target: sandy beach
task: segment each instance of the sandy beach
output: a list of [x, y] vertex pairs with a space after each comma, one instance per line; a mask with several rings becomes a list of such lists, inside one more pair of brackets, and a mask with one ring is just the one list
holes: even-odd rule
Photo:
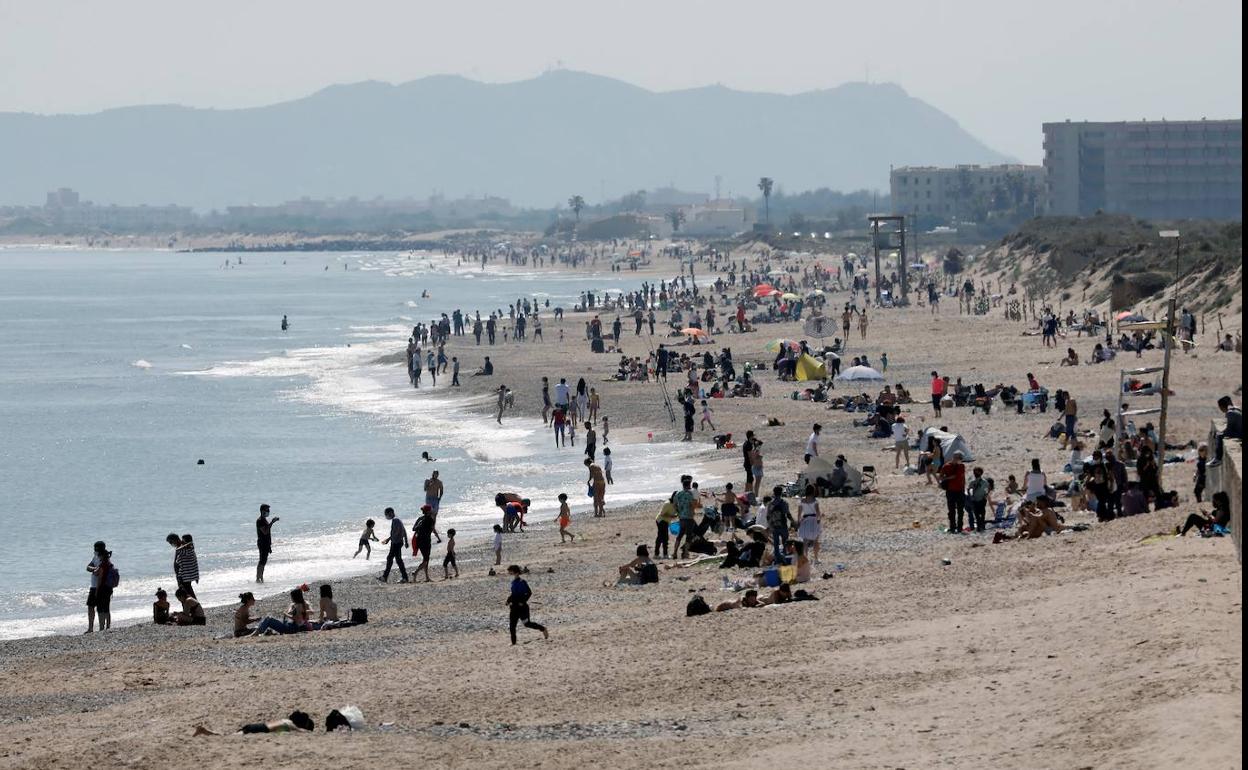
[[[461, 579], [442, 582], [439, 549], [432, 584], [380, 585], [370, 577], [334, 582], [338, 605], [369, 609], [369, 625], [340, 631], [240, 640], [217, 638], [229, 628], [227, 608], [211, 610], [208, 628], [129, 627], [87, 637], [48, 637], [0, 643], [0, 764], [15, 767], [163, 767], [186, 756], [204, 767], [284, 766], [371, 767], [413, 760], [439, 767], [919, 767], [1235, 767], [1242, 762], [1242, 573], [1230, 538], [1164, 537], [1193, 509], [1191, 464], [1167, 465], [1164, 486], [1180, 490], [1181, 507], [1100, 524], [1087, 511], [1069, 515], [1088, 531], [993, 545], [991, 535], [946, 535], [943, 497], [922, 477], [893, 471], [891, 444], [852, 424], [855, 415], [790, 398], [796, 384], [777, 382], [769, 369], [757, 372], [763, 397], [713, 401], [717, 432], [755, 431], [766, 444], [767, 486], [795, 479], [812, 422], [823, 423], [824, 452], [879, 469], [878, 494], [825, 500], [823, 552], [808, 602], [685, 618], [685, 604], [696, 591], [713, 604], [734, 595], [720, 587], [725, 570], [663, 561], [658, 585], [614, 587], [615, 569], [654, 534], [655, 502], [616, 507], [608, 490], [606, 518], [574, 517], [575, 544], [560, 545], [555, 523], [536, 519], [527, 533], [507, 536], [502, 562], [528, 566], [535, 619], [551, 628], [549, 642], [529, 630], [516, 648], [507, 644], [506, 576], [486, 574], [493, 558], [480, 543], [461, 547]], [[875, 310], [866, 340], [854, 328], [847, 356], [888, 354], [887, 383], [904, 383], [920, 402], [904, 407], [912, 429], [941, 424], [964, 436], [976, 460], [1001, 485], [1036, 457], [1056, 480], [1067, 455], [1044, 436], [1055, 416], [949, 409], [936, 421], [923, 399], [931, 369], [971, 382], [1023, 384], [1030, 371], [1051, 391], [1064, 387], [1078, 398], [1085, 427], [1116, 406], [1119, 367], [1160, 363], [1161, 351], [1096, 366], [1058, 367], [1067, 344], [1086, 358], [1094, 340], [1069, 338], [1048, 349], [996, 310], [986, 316], [961, 316], [952, 301], [935, 317], [925, 308]], [[561, 326], [546, 315], [545, 342], [477, 348], [467, 336], [447, 348], [464, 362], [463, 395], [480, 398], [482, 420], [492, 419], [492, 390], [506, 383], [517, 400], [503, 420], [540, 421], [540, 377], [583, 376], [602, 395], [602, 413], [610, 417], [612, 451], [627, 452], [629, 442], [678, 439], [654, 383], [609, 382], [620, 355], [592, 355], [584, 339], [585, 316], [569, 314]], [[1236, 394], [1242, 382], [1240, 355], [1214, 352], [1212, 341], [1196, 356], [1175, 356], [1169, 442], [1204, 441], [1220, 395]], [[332, 708], [360, 706], [369, 728], [359, 733], [190, 737], [196, 725], [221, 733], [303, 709], [320, 723]], [[764, 324], [752, 333], [717, 333], [710, 348], [731, 347], [737, 364], [773, 359], [763, 346], [775, 338], [803, 339], [800, 323]], [[714, 462], [741, 485], [740, 451], [722, 450]], [[622, 350], [645, 357], [646, 345], [626, 321]], [[487, 352], [496, 367], [492, 378], [466, 376]], [[256, 614], [279, 615], [286, 604], [277, 596], [260, 602]], [[677, 488], [683, 468], [654, 468]], [[671, 277], [680, 267], [665, 259], [654, 269]], [[831, 295], [831, 308], [847, 300], [848, 292]]]

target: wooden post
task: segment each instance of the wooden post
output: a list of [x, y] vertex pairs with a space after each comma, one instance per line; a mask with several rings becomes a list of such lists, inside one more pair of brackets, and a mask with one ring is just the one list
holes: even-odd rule
[[1161, 481], [1164, 470], [1166, 451], [1166, 439], [1169, 393], [1169, 381], [1171, 362], [1171, 354], [1175, 341], [1175, 322], [1176, 300], [1171, 297], [1168, 307], [1166, 327], [1162, 332], [1162, 338], [1165, 343], [1163, 366], [1161, 402], [1161, 410], [1158, 429], [1158, 486], [1161, 487]]

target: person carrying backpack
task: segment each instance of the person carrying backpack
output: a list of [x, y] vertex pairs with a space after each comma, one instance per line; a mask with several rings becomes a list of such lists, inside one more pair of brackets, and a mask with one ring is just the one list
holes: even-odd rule
[[93, 545], [94, 555], [86, 569], [91, 575], [91, 586], [89, 590], [87, 602], [88, 612], [88, 628], [86, 633], [93, 633], [97, 614], [99, 619], [99, 627], [101, 631], [111, 628], [111, 614], [110, 607], [112, 592], [119, 582], [119, 574], [111, 560], [111, 552], [107, 550], [104, 541], [98, 541]]

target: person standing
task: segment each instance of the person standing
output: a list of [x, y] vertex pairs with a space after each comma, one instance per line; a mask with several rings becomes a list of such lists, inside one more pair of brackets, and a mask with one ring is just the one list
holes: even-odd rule
[[597, 434], [593, 427], [592, 422], [587, 421], [583, 424], [586, 429], [585, 441], [586, 443], [585, 454], [591, 464], [596, 461], [596, 452]]
[[952, 457], [940, 466], [938, 473], [945, 493], [949, 523], [949, 530], [951, 534], [959, 534], [963, 531], [965, 511], [965, 489], [966, 485], [965, 466], [963, 462], [963, 452], [953, 452]]
[[693, 393], [689, 392], [682, 401], [682, 406], [684, 421], [684, 437], [682, 440], [686, 442], [692, 441], [692, 436], [694, 428], [694, 419], [696, 412], [696, 408], [694, 402]]
[[541, 388], [542, 402], [543, 404], [542, 411], [543, 425], [549, 424], [549, 417], [552, 407], [548, 378], [544, 376], [541, 381], [542, 383]]
[[195, 597], [195, 593], [191, 583], [199, 581], [199, 572], [197, 558], [193, 543], [188, 535], [180, 536], [172, 532], [165, 540], [176, 550], [173, 565], [177, 587], [185, 590], [190, 596]]
[[809, 437], [806, 446], [804, 462], [808, 464], [812, 458], [819, 456], [819, 449], [820, 435], [822, 428], [821, 424], [817, 423], [813, 425], [812, 432]]
[[588, 457], [584, 462], [589, 474], [587, 481], [593, 500], [593, 517], [605, 517], [605, 498], [606, 482], [604, 473], [601, 468]]
[[766, 521], [772, 537], [774, 563], [778, 566], [787, 563], [785, 555], [785, 545], [791, 528], [796, 528], [796, 523], [791, 513], [790, 507], [783, 497], [783, 487], [778, 485], [773, 488], [773, 497], [766, 510]]
[[895, 469], [899, 469], [901, 458], [904, 454], [905, 459], [908, 469], [910, 464], [909, 455], [909, 447], [908, 428], [903, 417], [899, 415], [891, 427], [892, 439], [893, 439], [895, 456]]
[[112, 569], [111, 554], [107, 549], [104, 541], [96, 541], [93, 547], [93, 556], [86, 569], [91, 576], [87, 600], [88, 616], [88, 628], [86, 633], [94, 633], [97, 614], [99, 618], [99, 626], [101, 631], [111, 627], [111, 616], [110, 607], [112, 588], [109, 584], [109, 574]]
[[1075, 398], [1071, 395], [1067, 394], [1064, 408], [1065, 432], [1067, 439], [1072, 445], [1075, 441], [1075, 429], [1077, 421], [1077, 404]]
[[741, 444], [743, 463], [746, 478], [745, 489], [748, 494], [754, 490], [754, 480], [752, 472], [752, 462], [753, 446], [755, 439], [755, 435], [753, 430], [747, 431], [745, 440]]
[[983, 476], [984, 472], [983, 467], [974, 467], [973, 476], [967, 488], [970, 505], [970, 519], [971, 527], [976, 531], [981, 533], [985, 531], [986, 523], [986, 514], [989, 498], [989, 480]]
[[452, 364], [452, 380], [451, 384], [454, 388], [460, 386], [459, 378], [460, 364], [458, 358], [453, 356], [451, 360]]
[[510, 609], [509, 621], [511, 644], [515, 645], [517, 641], [516, 630], [521, 621], [525, 627], [541, 632], [545, 640], [549, 638], [548, 630], [543, 626], [532, 621], [529, 604], [532, 595], [532, 591], [526, 581], [521, 577], [522, 571], [518, 565], [511, 565], [506, 569], [512, 577], [509, 595], [505, 603]]
[[506, 398], [507, 390], [505, 385], [500, 385], [497, 391], [497, 413], [496, 420], [499, 425], [501, 425], [501, 420], [506, 404]]
[[256, 583], [263, 583], [266, 564], [272, 549], [271, 527], [279, 521], [280, 517], [269, 519], [270, 509], [269, 504], [261, 504], [259, 511], [259, 516], [256, 522], [257, 546], [259, 556], [257, 565], [256, 578]]
[[439, 471], [432, 471], [431, 477], [424, 482], [425, 500], [425, 504], [435, 515], [439, 512], [440, 506], [440, 502], [444, 493], [444, 485], [439, 476]]
[[931, 371], [931, 397], [934, 417], [941, 417], [941, 401], [943, 397], [945, 385], [943, 379], [939, 376], [937, 371]]
[[692, 489], [693, 477], [687, 474], [680, 477], [681, 489], [672, 497], [672, 502], [675, 507], [679, 528], [671, 550], [672, 557], [686, 558], [688, 554], [688, 544], [698, 529], [696, 519], [696, 496]]
[[382, 575], [378, 577], [379, 582], [387, 583], [392, 566], [396, 561], [401, 577], [400, 583], [409, 583], [402, 552], [407, 542], [407, 533], [402, 521], [398, 519], [393, 508], [387, 507], [384, 511], [384, 518], [390, 522], [390, 535], [382, 541], [382, 545], [389, 545], [385, 568]]

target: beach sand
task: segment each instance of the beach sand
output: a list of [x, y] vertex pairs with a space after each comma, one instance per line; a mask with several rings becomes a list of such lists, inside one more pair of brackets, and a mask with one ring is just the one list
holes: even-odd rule
[[[824, 451], [880, 468], [879, 495], [825, 501], [824, 557], [808, 587], [821, 601], [685, 618], [684, 606], [695, 591], [712, 603], [734, 596], [719, 587], [723, 569], [664, 565], [658, 586], [608, 587], [637, 544], [653, 541], [655, 504], [612, 507], [604, 520], [577, 514], [571, 527], [586, 539], [562, 546], [552, 521], [533, 521], [530, 533], [507, 536], [503, 562], [529, 566], [534, 619], [550, 627], [551, 640], [522, 628], [520, 646], [507, 644], [506, 577], [485, 574], [492, 558], [480, 545], [461, 546], [461, 579], [442, 582], [438, 548], [434, 584], [381, 586], [368, 577], [334, 583], [339, 608], [368, 607], [371, 621], [365, 628], [253, 640], [216, 639], [228, 626], [226, 609], [213, 610], [210, 629], [131, 627], [89, 637], [53, 637], [0, 643], [0, 761], [12, 767], [161, 767], [188, 758], [205, 767], [282, 766], [370, 767], [411, 761], [441, 767], [762, 767], [1223, 767], [1241, 764], [1242, 576], [1230, 539], [1163, 538], [1183, 516], [1177, 510], [1151, 513], [1037, 541], [991, 544], [990, 537], [945, 535], [943, 498], [919, 476], [896, 474], [883, 440], [869, 440], [848, 414], [788, 398], [794, 387], [763, 371], [764, 398], [713, 401], [720, 431], [755, 430], [764, 441], [769, 485], [794, 478], [811, 422], [824, 424]], [[1116, 404], [1117, 364], [1059, 369], [1060, 354], [999, 316], [959, 317], [952, 305], [935, 319], [923, 308], [874, 312], [868, 340], [852, 340], [849, 354], [889, 355], [888, 383], [903, 382], [922, 399], [930, 369], [975, 381], [1021, 383], [1031, 370], [1047, 388], [1072, 390], [1086, 424]], [[584, 377], [600, 391], [616, 451], [628, 452], [628, 440], [677, 438], [653, 383], [604, 383], [619, 357], [589, 354], [581, 318], [568, 316], [563, 346], [548, 319], [545, 344], [495, 346], [495, 378], [461, 378], [489, 414], [500, 382], [515, 389], [518, 406], [503, 419], [533, 421], [540, 406], [539, 377]], [[1054, 479], [1066, 458], [1044, 434], [1055, 417], [955, 409], [936, 422], [960, 433], [997, 484], [1038, 456]], [[1218, 397], [1241, 383], [1239, 355], [1204, 352], [1176, 358], [1171, 443], [1205, 439]], [[197, 724], [222, 733], [302, 709], [318, 720], [347, 703], [361, 707], [370, 728], [361, 734], [189, 737]], [[712, 351], [730, 345], [738, 361], [771, 359], [761, 348], [774, 337], [801, 338], [800, 326], [775, 324], [746, 335], [717, 335]], [[1181, 490], [1183, 515], [1192, 509], [1191, 464], [1166, 468], [1166, 483]], [[911, 428], [933, 423], [928, 405], [910, 405]], [[280, 614], [285, 604], [278, 597], [262, 600], [256, 614]], [[624, 350], [645, 355], [626, 324]], [[682, 468], [654, 468], [676, 487]], [[456, 345], [467, 375], [477, 355]], [[740, 452], [725, 450], [724, 468], [739, 468]], [[1085, 356], [1092, 341], [1058, 340], [1075, 346]]]

